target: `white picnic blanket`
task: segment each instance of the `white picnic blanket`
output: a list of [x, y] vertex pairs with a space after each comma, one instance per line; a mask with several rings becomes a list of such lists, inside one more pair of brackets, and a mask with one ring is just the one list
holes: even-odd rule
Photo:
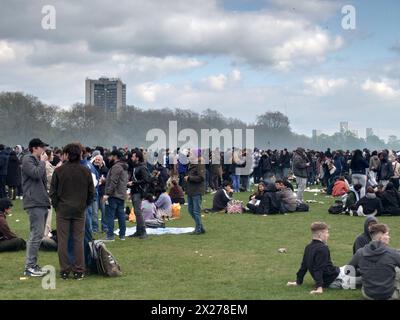
[[[148, 235], [154, 235], [173, 234], [183, 234], [192, 232], [196, 229], [192, 227], [181, 228], [177, 228], [168, 227], [164, 228], [146, 228], [146, 231]], [[136, 231], [136, 227], [137, 226], [133, 227], [126, 228], [126, 236], [133, 235]], [[114, 233], [116, 234], [114, 235], [119, 235], [119, 229], [117, 229]]]

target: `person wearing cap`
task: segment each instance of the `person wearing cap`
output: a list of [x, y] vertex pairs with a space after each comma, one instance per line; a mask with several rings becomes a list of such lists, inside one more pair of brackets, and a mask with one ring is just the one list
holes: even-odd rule
[[117, 217], [119, 225], [119, 236], [120, 240], [125, 240], [126, 225], [125, 210], [124, 212], [125, 206], [124, 205], [127, 192], [128, 176], [128, 165], [122, 161], [123, 155], [121, 151], [116, 149], [111, 152], [110, 163], [111, 167], [107, 175], [105, 189], [105, 195], [103, 196], [103, 200], [106, 204], [105, 208], [106, 212], [107, 228], [107, 236], [106, 240], [110, 241], [114, 241], [114, 217]]
[[6, 216], [11, 213], [12, 208], [13, 204], [8, 198], [1, 198], [0, 201], [0, 252], [13, 251], [25, 250], [26, 246], [26, 241], [18, 237], [15, 233], [11, 231], [6, 220]]
[[44, 276], [47, 272], [41, 269], [37, 262], [40, 245], [43, 238], [44, 230], [49, 208], [51, 208], [49, 196], [47, 190], [47, 179], [45, 163], [47, 156], [45, 153], [45, 147], [49, 146], [36, 137], [29, 142], [29, 154], [23, 157], [22, 164], [22, 177], [23, 199], [23, 207], [28, 213], [30, 225], [30, 234], [27, 247], [26, 261], [24, 275], [37, 277]]

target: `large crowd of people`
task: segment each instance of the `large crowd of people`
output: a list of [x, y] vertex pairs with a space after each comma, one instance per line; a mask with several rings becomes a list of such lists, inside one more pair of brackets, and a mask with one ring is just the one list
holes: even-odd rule
[[[42, 276], [47, 273], [38, 265], [38, 253], [41, 248], [58, 250], [61, 278], [69, 279], [71, 271], [75, 279], [82, 279], [92, 266], [89, 245], [94, 233], [105, 232], [104, 241], [115, 241], [115, 219], [118, 219], [119, 239], [123, 242], [126, 238], [126, 201], [130, 200], [136, 223], [136, 232], [129, 237], [141, 239], [148, 238], [146, 228], [165, 227], [165, 221], [172, 217], [171, 210], [173, 203], [187, 204], [189, 213], [195, 224], [194, 236], [207, 233], [202, 221], [202, 200], [205, 193], [213, 193], [213, 207], [206, 212], [227, 211], [237, 192], [248, 192], [257, 187], [243, 208], [245, 212], [266, 215], [308, 210], [303, 195], [307, 187], [319, 188], [342, 203], [343, 213], [358, 216], [400, 215], [399, 179], [400, 175], [400, 156], [393, 150], [370, 151], [366, 149], [350, 151], [315, 151], [298, 148], [292, 152], [286, 150], [250, 150], [233, 148], [222, 152], [218, 150], [185, 149], [149, 151], [143, 148], [122, 148], [84, 147], [78, 143], [72, 143], [62, 148], [51, 147], [36, 137], [30, 141], [27, 149], [19, 145], [12, 148], [0, 145], [0, 251], [26, 250], [25, 276]], [[328, 227], [321, 222], [312, 225], [313, 242], [308, 246], [295, 284], [300, 285], [306, 271], [310, 271], [317, 283], [315, 293], [321, 293], [324, 286], [336, 286], [343, 272], [331, 264], [328, 250], [326, 246]], [[12, 207], [12, 201], [22, 199], [24, 208], [29, 215], [30, 233], [27, 243], [9, 229], [6, 218]], [[350, 264], [360, 267], [361, 274], [370, 274], [366, 250], [359, 246]], [[377, 241], [370, 250], [384, 250], [379, 242], [388, 232], [387, 226], [381, 226], [371, 233], [371, 240]], [[389, 291], [382, 295], [376, 294], [366, 285], [364, 295], [370, 298], [388, 297]], [[56, 214], [56, 230], [52, 230], [53, 209]], [[391, 252], [389, 260], [398, 262]], [[320, 254], [319, 266], [313, 265]]]

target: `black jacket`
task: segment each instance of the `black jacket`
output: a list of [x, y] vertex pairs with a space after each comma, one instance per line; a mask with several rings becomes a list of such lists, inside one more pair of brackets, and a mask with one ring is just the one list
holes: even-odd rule
[[358, 249], [362, 248], [369, 243], [370, 243], [371, 239], [368, 227], [368, 224], [372, 221], [378, 222], [376, 218], [374, 217], [367, 217], [364, 224], [364, 232], [357, 237], [353, 245], [353, 255], [356, 253]]
[[393, 295], [395, 288], [394, 282], [396, 274], [395, 267], [400, 267], [400, 254], [395, 250], [388, 247], [383, 243], [379, 241], [372, 241], [363, 248], [359, 249], [353, 257], [349, 264], [359, 269], [362, 277], [362, 284], [364, 291], [368, 297], [378, 300], [387, 300]]
[[260, 214], [270, 214], [279, 213], [280, 211], [281, 205], [280, 194], [277, 193], [277, 190], [274, 184], [268, 184], [265, 189], [265, 191], [262, 197], [259, 205], [257, 208], [257, 213]]
[[212, 210], [214, 211], [218, 211], [225, 210], [229, 201], [231, 200], [224, 189], [222, 188], [215, 193], [213, 200], [213, 205]]
[[376, 209], [379, 216], [383, 211], [382, 203], [380, 199], [376, 197], [374, 198], [368, 198], [368, 196], [365, 196], [359, 200], [356, 204], [356, 206], [357, 210], [361, 205], [363, 208], [363, 213], [367, 215], [373, 213]]
[[352, 173], [353, 174], [361, 174], [365, 175], [366, 173], [366, 168], [369, 168], [369, 163], [365, 160], [367, 159], [362, 158], [362, 159], [355, 160], [351, 160], [350, 169], [351, 167]]
[[321, 241], [317, 240], [313, 240], [310, 244], [306, 246], [303, 257], [303, 260], [300, 268], [297, 274], [297, 284], [302, 284], [305, 275], [308, 270], [316, 283], [316, 288], [321, 287], [328, 287], [336, 279], [340, 272], [340, 270], [338, 267], [334, 266], [331, 260], [330, 253], [328, 246]]
[[388, 215], [396, 215], [396, 216], [400, 215], [400, 195], [398, 191], [394, 189], [390, 190], [386, 190], [379, 195], [379, 197], [381, 200], [383, 208], [383, 214]]
[[143, 196], [148, 191], [150, 187], [151, 177], [150, 173], [146, 166], [143, 163], [133, 164], [132, 181], [133, 183], [131, 187], [131, 194], [140, 194]]

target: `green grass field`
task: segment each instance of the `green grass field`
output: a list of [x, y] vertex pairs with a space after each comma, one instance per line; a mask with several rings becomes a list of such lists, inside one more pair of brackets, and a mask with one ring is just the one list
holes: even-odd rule
[[[355, 217], [328, 215], [327, 208], [334, 200], [323, 195], [316, 196], [312, 193], [305, 193], [305, 199], [313, 199], [323, 202], [310, 205], [310, 212], [271, 216], [212, 214], [206, 214], [203, 219], [207, 234], [200, 236], [186, 235], [174, 235], [152, 236], [145, 240], [127, 238], [125, 242], [118, 240], [107, 245], [123, 268], [123, 276], [119, 278], [106, 278], [96, 275], [89, 276], [82, 281], [69, 280], [65, 281], [58, 278], [59, 265], [57, 253], [40, 252], [39, 265], [55, 265], [57, 272], [56, 290], [42, 290], [41, 279], [35, 278], [20, 280], [24, 266], [25, 252], [5, 253], [0, 254], [0, 299], [186, 299], [249, 299], [253, 300], [282, 299], [362, 299], [360, 289], [351, 291], [327, 289], [322, 296], [312, 296], [308, 293], [313, 287], [311, 276], [307, 274], [303, 286], [286, 288], [287, 281], [295, 281], [295, 276], [300, 264], [305, 245], [310, 241], [309, 224], [314, 221], [326, 221], [331, 227], [329, 245], [333, 262], [339, 266], [346, 264], [351, 257], [353, 241], [363, 229], [364, 218]], [[21, 201], [17, 200], [15, 204], [12, 216], [8, 218], [9, 225], [19, 235], [26, 239], [28, 235], [28, 222], [26, 213], [21, 209]], [[390, 225], [392, 239], [391, 246], [400, 248], [400, 225], [397, 217], [386, 217], [379, 220]], [[187, 207], [183, 206], [181, 219], [168, 222], [167, 226], [185, 227], [195, 225], [187, 212]], [[211, 207], [212, 195], [206, 195], [202, 207]], [[242, 193], [234, 196], [245, 201], [248, 197], [248, 193]], [[287, 248], [287, 253], [278, 253], [280, 247]]]

